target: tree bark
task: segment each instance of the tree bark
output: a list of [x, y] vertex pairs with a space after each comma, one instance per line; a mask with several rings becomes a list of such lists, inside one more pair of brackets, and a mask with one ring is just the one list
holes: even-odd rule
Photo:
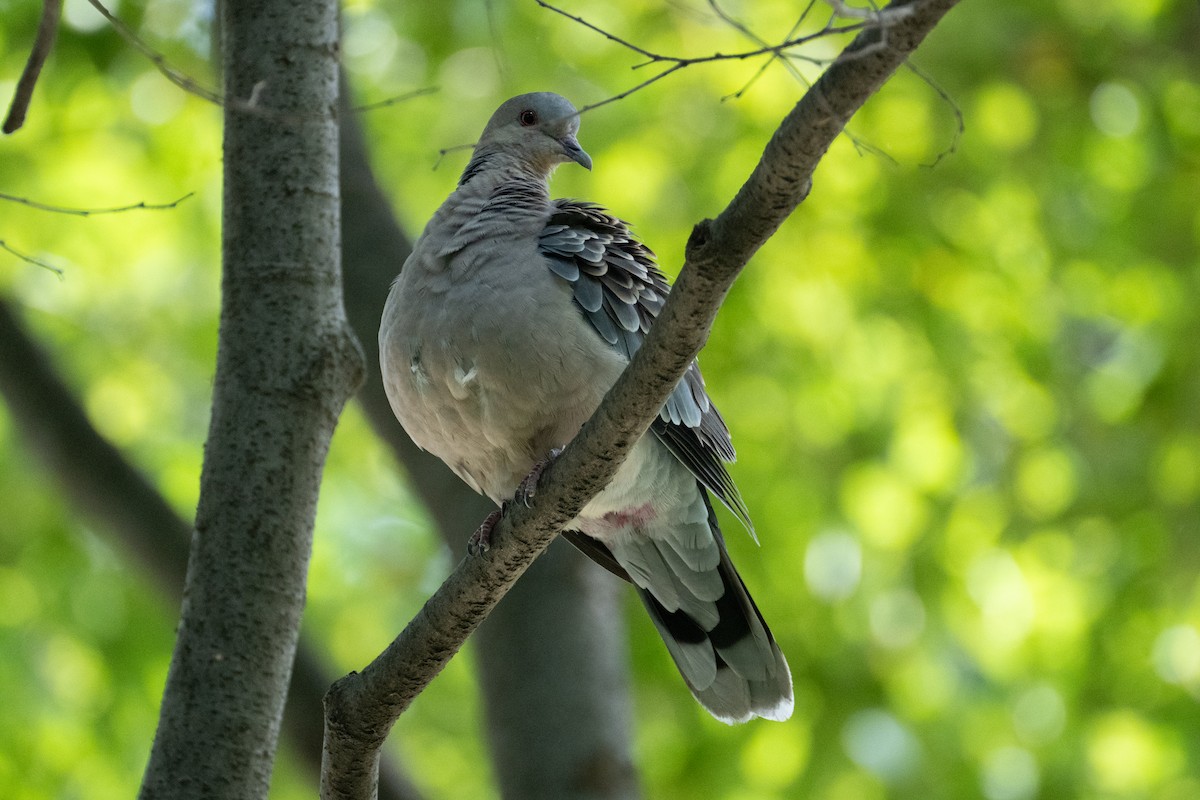
[[815, 166], [852, 115], [904, 61], [957, 0], [901, 0], [887, 7], [904, 11], [889, 18], [885, 37], [877, 27], [861, 33], [783, 120], [746, 183], [723, 213], [696, 226], [688, 243], [685, 264], [668, 301], [645, 342], [587, 425], [541, 477], [532, 509], [514, 504], [494, 531], [492, 548], [485, 557], [464, 559], [396, 640], [360, 673], [348, 675], [332, 687], [326, 698], [326, 739], [322, 786], [323, 798], [372, 798], [378, 750], [394, 721], [447, 662], [518, 577], [557, 534], [611, 478], [704, 343], [717, 309], [746, 262], [808, 194]]
[[[556, 543], [490, 616], [477, 638], [477, 673], [483, 694], [487, 736], [494, 770], [503, 797], [626, 798], [639, 796], [631, 752], [628, 677], [619, 582], [595, 567], [565, 542]], [[350, 93], [343, 83], [341, 134], [343, 261], [346, 313], [366, 353], [367, 378], [357, 397], [375, 432], [387, 443], [429, 511], [444, 541], [460, 559], [465, 553], [466, 535], [493, 508], [490, 501], [467, 488], [439, 459], [416, 448], [397, 422], [384, 391], [379, 368], [377, 330], [388, 288], [411, 249], [373, 175], [357, 116], [350, 112]]]
[[180, 623], [155, 739], [140, 794], [144, 798], [266, 798], [283, 708], [297, 643], [320, 477], [338, 414], [362, 375], [361, 356], [342, 311], [336, 105], [339, 11], [334, 0], [297, 5], [285, 0], [251, 0], [220, 4], [225, 112], [225, 179], [221, 324], [212, 410]]

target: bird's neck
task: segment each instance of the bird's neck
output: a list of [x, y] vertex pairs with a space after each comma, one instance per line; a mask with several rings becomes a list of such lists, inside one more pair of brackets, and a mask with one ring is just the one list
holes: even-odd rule
[[495, 185], [513, 181], [528, 182], [545, 188], [548, 196], [548, 182], [553, 166], [530, 163], [528, 160], [516, 158], [511, 154], [499, 149], [478, 148], [461, 175], [458, 185], [460, 189], [471, 183], [472, 189], [481, 184]]

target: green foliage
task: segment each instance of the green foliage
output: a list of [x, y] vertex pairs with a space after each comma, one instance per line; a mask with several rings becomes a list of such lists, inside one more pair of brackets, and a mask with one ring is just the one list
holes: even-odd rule
[[[902, 74], [869, 103], [822, 163], [810, 199], [754, 260], [728, 300], [702, 359], [711, 390], [730, 423], [742, 457], [735, 469], [764, 546], [758, 551], [728, 523], [733, 554], [793, 665], [798, 693], [795, 719], [729, 729], [707, 718], [686, 693], [648, 623], [632, 612], [638, 753], [649, 796], [660, 798], [1148, 798], [1178, 800], [1200, 796], [1200, 586], [1196, 579], [1200, 438], [1196, 316], [1200, 116], [1195, 7], [1179, 1], [966, 3], [951, 13]], [[195, 191], [177, 210], [78, 218], [2, 203], [0, 240], [64, 269], [63, 278], [0, 252], [0, 288], [17, 299], [99, 425], [189, 518], [194, 507], [214, 356], [219, 276], [220, 110], [175, 88], [81, 4], [67, 19], [23, 131], [0, 143], [0, 192], [79, 207], [165, 202]], [[0, 413], [0, 794], [7, 798], [131, 796], [141, 775], [169, 654], [174, 616], [131, 558], [79, 519]], [[363, 2], [346, 4], [346, 56], [360, 103], [436, 84], [440, 92], [367, 114], [377, 171], [413, 234], [447, 193], [466, 156], [452, 152], [435, 171], [438, 149], [472, 141], [499, 98], [549, 88], [591, 104], [648, 78], [656, 66], [629, 72], [640, 57], [534, 4]], [[691, 225], [727, 203], [804, 86], [777, 62], [735, 99], [759, 66], [755, 61], [692, 66], [633, 96], [585, 115], [581, 139], [597, 163], [594, 174], [564, 167], [554, 189], [601, 202], [632, 221], [673, 273]], [[387, 457], [351, 408], [336, 437], [321, 501], [306, 630], [322, 638], [339, 670], [360, 667], [404, 624], [449, 565]], [[391, 741], [432, 796], [491, 797], [469, 662], [458, 658], [403, 719]], [[566, 8], [649, 50], [691, 57], [754, 47], [701, 3], [657, 4], [572, 2]], [[173, 63], [208, 87], [204, 6], [161, 0], [120, 12]], [[0, 97], [9, 98], [38, 14], [34, 0], [0, 3]], [[728, 3], [728, 10], [765, 38], [778, 41], [794, 23], [796, 3]], [[276, 797], [308, 794], [291, 761], [281, 761]], [[828, 57], [837, 50], [819, 42], [807, 54]]]

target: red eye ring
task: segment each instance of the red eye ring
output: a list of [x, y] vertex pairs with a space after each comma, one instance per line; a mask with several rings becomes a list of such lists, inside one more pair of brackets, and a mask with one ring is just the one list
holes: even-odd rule
[[527, 109], [520, 112], [518, 119], [519, 123], [524, 127], [529, 127], [537, 124], [538, 120], [537, 112], [531, 109]]

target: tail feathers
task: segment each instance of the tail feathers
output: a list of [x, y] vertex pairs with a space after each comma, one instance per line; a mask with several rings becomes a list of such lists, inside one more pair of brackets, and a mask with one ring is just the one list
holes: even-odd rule
[[683, 610], [670, 611], [649, 591], [639, 588], [639, 593], [688, 687], [699, 702], [717, 719], [730, 724], [744, 722], [756, 716], [781, 721], [790, 718], [793, 708], [792, 682], [787, 662], [722, 546], [719, 573], [726, 591], [716, 604], [719, 619], [716, 625], [708, 629]]
[[793, 710], [793, 688], [788, 664], [729, 557], [705, 492], [699, 488], [693, 513], [664, 529], [635, 531], [603, 541], [579, 531], [564, 531], [564, 536], [594, 560], [618, 576], [633, 583], [685, 681], [697, 700], [718, 719], [730, 724], [746, 721], [755, 716], [776, 720], [788, 720]]

